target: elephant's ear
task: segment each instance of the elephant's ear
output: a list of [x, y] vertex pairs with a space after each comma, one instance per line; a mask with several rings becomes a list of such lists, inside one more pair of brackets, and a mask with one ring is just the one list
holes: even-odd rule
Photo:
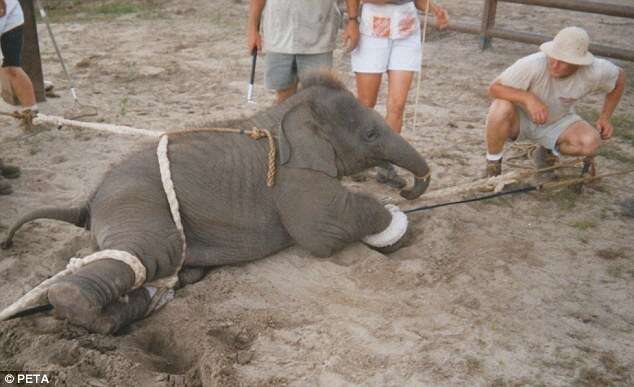
[[308, 104], [304, 103], [294, 107], [285, 114], [281, 122], [280, 139], [279, 143], [280, 149], [280, 160], [281, 164], [294, 168], [311, 169], [323, 172], [332, 177], [337, 177], [337, 170], [335, 160], [335, 152], [331, 144], [322, 136], [318, 123], [315, 119], [313, 111]]

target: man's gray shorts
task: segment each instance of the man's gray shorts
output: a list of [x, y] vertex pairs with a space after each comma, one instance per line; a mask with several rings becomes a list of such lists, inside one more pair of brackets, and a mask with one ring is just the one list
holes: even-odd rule
[[301, 80], [308, 71], [323, 68], [331, 68], [333, 60], [333, 53], [331, 52], [316, 54], [286, 54], [271, 52], [267, 52], [265, 56], [265, 84], [268, 89], [279, 90], [285, 90], [292, 86], [297, 80]]
[[572, 112], [568, 113], [558, 120], [554, 122], [541, 125], [534, 123], [524, 111], [520, 108], [516, 107], [519, 119], [519, 132], [518, 141], [530, 141], [539, 144], [548, 149], [558, 154], [557, 143], [558, 139], [568, 127], [576, 122], [584, 120], [579, 116]]

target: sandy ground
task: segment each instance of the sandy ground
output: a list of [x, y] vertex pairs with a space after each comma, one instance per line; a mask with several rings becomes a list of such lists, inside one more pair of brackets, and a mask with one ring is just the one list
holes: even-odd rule
[[[116, 386], [276, 385], [577, 386], [633, 385], [634, 381], [634, 328], [633, 175], [607, 179], [578, 195], [569, 192], [530, 194], [412, 214], [410, 220], [415, 233], [410, 245], [387, 257], [357, 243], [328, 259], [317, 259], [296, 247], [249, 265], [215, 269], [202, 281], [177, 292], [176, 298], [161, 311], [111, 337], [90, 334], [46, 315], [0, 323], [0, 369], [49, 370], [59, 385]], [[255, 107], [244, 103], [250, 59], [243, 45], [247, 1], [170, 1], [132, 13], [101, 16], [88, 12], [59, 16], [53, 27], [67, 61], [76, 77], [81, 100], [99, 107], [97, 120], [159, 130], [176, 129], [198, 121], [240, 116], [272, 103], [274, 97], [262, 87], [262, 66], [258, 67]], [[475, 36], [449, 32], [431, 32], [426, 46], [418, 127], [413, 129], [409, 120], [403, 135], [427, 157], [434, 170], [432, 189], [474, 180], [483, 168], [483, 124], [487, 106], [486, 85], [516, 59], [535, 51], [537, 47], [495, 39], [493, 48], [481, 53]], [[13, 182], [16, 193], [0, 198], [0, 231], [23, 213], [43, 205], [80, 203], [108, 169], [145, 139], [66, 129], [46, 129], [27, 134], [7, 118], [0, 118], [0, 156], [23, 167], [23, 176]], [[88, 232], [54, 221], [36, 221], [21, 229], [13, 249], [0, 252], [0, 307], [4, 307], [32, 287], [64, 267], [68, 258], [90, 252]], [[498, 10], [498, 23], [511, 28], [554, 34], [562, 26], [574, 24], [586, 27], [597, 42], [634, 48], [633, 20], [506, 4]], [[630, 81], [615, 121], [620, 132], [597, 157], [601, 173], [622, 170], [634, 166], [634, 84]], [[72, 106], [65, 80], [44, 26], [39, 24], [44, 76], [55, 83], [61, 96], [42, 105], [43, 112], [60, 115]], [[478, 21], [482, 1], [442, 1], [454, 19]], [[345, 83], [354, 87], [348, 56], [336, 49], [336, 67]], [[353, 188], [396, 199], [397, 193], [373, 183], [345, 182]], [[600, 108], [600, 95], [586, 99], [580, 109], [591, 118]], [[634, 63], [618, 62], [632, 79]], [[384, 93], [377, 109], [384, 111]]]

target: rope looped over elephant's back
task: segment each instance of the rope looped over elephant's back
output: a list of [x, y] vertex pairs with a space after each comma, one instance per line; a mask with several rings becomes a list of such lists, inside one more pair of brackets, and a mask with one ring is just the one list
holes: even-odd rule
[[171, 137], [194, 133], [211, 133], [215, 132], [220, 133], [229, 133], [244, 134], [254, 140], [258, 140], [266, 136], [269, 145], [266, 182], [268, 187], [273, 187], [275, 182], [276, 168], [276, 160], [277, 150], [273, 136], [269, 130], [254, 127], [250, 130], [247, 130], [231, 128], [209, 128], [191, 129], [173, 132], [165, 133], [161, 136], [167, 136]]
[[276, 161], [276, 150], [274, 141], [270, 131], [263, 129], [259, 129], [255, 128], [249, 131], [245, 131], [237, 129], [223, 128], [215, 128], [213, 129], [195, 129], [163, 134], [160, 138], [156, 152], [159, 164], [160, 174], [163, 187], [166, 195], [172, 218], [182, 243], [181, 260], [173, 275], [167, 279], [167, 287], [172, 287], [176, 283], [177, 277], [186, 259], [187, 243], [184, 228], [180, 214], [180, 207], [173, 182], [168, 154], [168, 145], [170, 136], [175, 136], [198, 132], [218, 132], [239, 133], [248, 135], [252, 139], [257, 140], [266, 136], [269, 144], [268, 161], [267, 186], [271, 188], [274, 184], [274, 180], [276, 172], [275, 159]]

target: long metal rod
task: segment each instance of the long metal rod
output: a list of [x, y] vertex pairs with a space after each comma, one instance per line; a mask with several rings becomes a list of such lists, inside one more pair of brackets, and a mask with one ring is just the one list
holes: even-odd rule
[[68, 80], [69, 84], [70, 91], [76, 103], [78, 99], [75, 89], [75, 85], [74, 80], [67, 68], [64, 61], [60, 50], [58, 46], [54, 35], [46, 12], [41, 4], [39, 0], [35, 0], [39, 9], [40, 14], [45, 23], [47, 29], [53, 45], [57, 55], [59, 59], [63, 70]]

